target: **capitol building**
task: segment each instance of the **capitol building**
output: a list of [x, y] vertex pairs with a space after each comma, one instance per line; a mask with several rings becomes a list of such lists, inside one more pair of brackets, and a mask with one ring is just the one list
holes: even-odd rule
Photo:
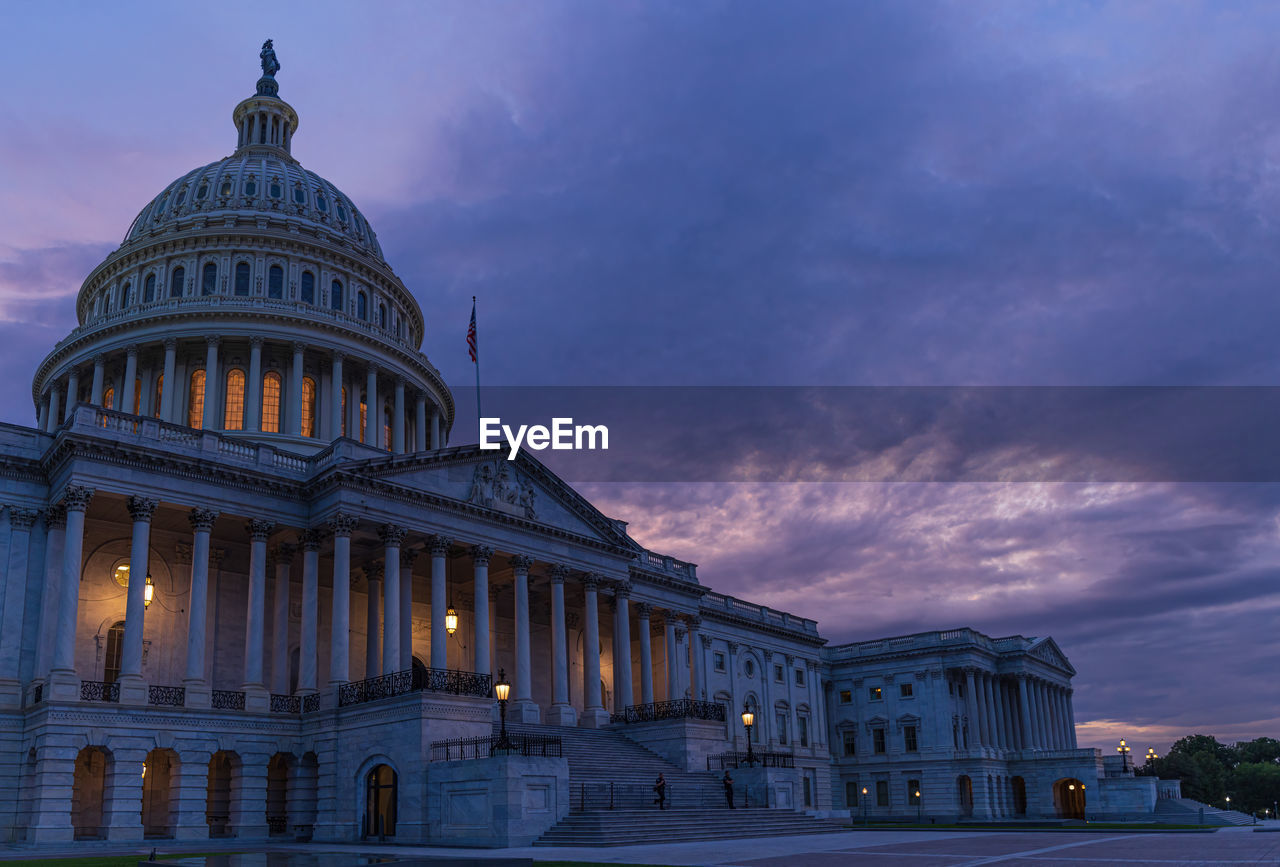
[[[0, 425], [0, 562], [4, 570], [0, 623], [0, 825], [8, 842], [186, 840], [386, 840], [485, 846], [561, 841], [612, 842], [654, 832], [654, 777], [667, 779], [668, 839], [724, 828], [781, 834], [863, 819], [973, 820], [1144, 814], [1155, 808], [1157, 782], [1076, 743], [1070, 662], [1051, 637], [990, 637], [965, 628], [830, 646], [814, 621], [710, 590], [693, 564], [645, 548], [535, 459], [451, 441], [456, 411], [449, 387], [423, 351], [424, 311], [385, 258], [373, 228], [353, 199], [293, 157], [301, 118], [278, 94], [275, 53], [267, 43], [256, 91], [233, 108], [234, 152], [175, 179], [139, 211], [119, 246], [86, 277], [76, 299], [77, 326], [39, 363], [32, 382], [33, 426]], [[745, 825], [725, 824], [724, 771], [730, 771]]]

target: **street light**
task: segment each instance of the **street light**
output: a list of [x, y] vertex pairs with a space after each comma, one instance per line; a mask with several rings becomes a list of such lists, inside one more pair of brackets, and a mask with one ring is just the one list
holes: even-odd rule
[[861, 790], [862, 809], [864, 820], [864, 826], [867, 826], [867, 810], [868, 788], [864, 785]]
[[1125, 739], [1122, 738], [1117, 749], [1122, 759], [1122, 771], [1127, 771], [1129, 766], [1128, 764], [1129, 760], [1130, 748], [1127, 744]]
[[749, 704], [744, 702], [744, 708], [741, 714], [741, 719], [746, 733], [747, 749], [747, 755], [746, 760], [750, 769], [754, 765], [755, 757], [753, 752], [752, 743], [751, 731], [754, 724], [754, 714]]
[[1158, 754], [1157, 754], [1153, 748], [1148, 748], [1146, 755], [1146, 761], [1149, 763], [1159, 758]]
[[499, 702], [501, 723], [500, 734], [496, 750], [510, 750], [511, 746], [505, 725], [506, 707], [510, 692], [511, 684], [505, 679], [505, 669], [499, 668], [498, 678], [493, 687], [495, 696]]
[[922, 824], [922, 807], [921, 792], [917, 788], [914, 794], [917, 801], [918, 813], [918, 824]]

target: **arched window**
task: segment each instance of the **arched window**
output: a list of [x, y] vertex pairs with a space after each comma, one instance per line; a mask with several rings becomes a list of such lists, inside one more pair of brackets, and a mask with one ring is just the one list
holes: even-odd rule
[[315, 414], [316, 404], [316, 382], [312, 377], [304, 376], [302, 383], [301, 408], [301, 435], [305, 437], [314, 437], [316, 422]]
[[392, 411], [390, 406], [385, 406], [383, 412], [384, 449], [390, 451], [392, 447]]
[[304, 271], [301, 276], [300, 281], [300, 298], [304, 303], [315, 304], [315, 277], [313, 273], [309, 271]]
[[362, 291], [357, 293], [357, 316], [362, 320], [367, 320], [368, 309], [367, 308], [367, 295]]
[[233, 185], [231, 180], [224, 180], [220, 188], [220, 195], [223, 197], [231, 197], [233, 190]]
[[202, 271], [201, 294], [207, 296], [215, 294], [217, 290], [217, 267], [215, 263], [209, 262], [204, 265]]
[[282, 198], [282, 185], [274, 179], [269, 186], [269, 194], [271, 198], [278, 199]]
[[197, 200], [203, 200], [207, 197], [209, 189], [207, 182], [202, 182], [197, 190], [196, 197]]
[[227, 376], [224, 406], [224, 430], [243, 430], [244, 417], [245, 375], [243, 371], [237, 368], [228, 372]]
[[269, 268], [268, 289], [268, 298], [281, 299], [283, 296], [283, 282], [284, 272], [282, 267], [278, 265], [274, 265]]
[[152, 273], [147, 275], [144, 284], [144, 292], [143, 299], [144, 303], [149, 303], [155, 301], [156, 279], [156, 275]]
[[121, 288], [120, 293], [120, 299], [119, 308], [122, 310], [128, 306], [131, 292], [131, 282], [125, 282]]
[[331, 292], [330, 303], [331, 309], [340, 311], [344, 309], [343, 286], [339, 280], [333, 280], [331, 286]]
[[276, 433], [280, 432], [280, 416], [281, 378], [278, 372], [268, 371], [263, 377], [262, 410], [262, 431]]
[[205, 380], [206, 375], [204, 369], [197, 369], [191, 373], [188, 402], [188, 426], [192, 428], [200, 428], [203, 423]]
[[114, 387], [108, 387], [104, 392], [102, 406], [108, 409], [114, 409], [115, 392]]
[[172, 273], [170, 283], [169, 296], [172, 298], [182, 297], [184, 288], [185, 276], [185, 269], [181, 266], [177, 266]]
[[306, 200], [306, 192], [300, 185], [294, 188], [294, 195], [293, 197], [296, 204], [305, 204]]
[[156, 379], [153, 397], [153, 416], [158, 418], [161, 414], [161, 406], [164, 384], [164, 378], [163, 374], [159, 374]]
[[379, 303], [378, 326], [384, 329], [387, 327], [387, 309], [385, 303]]
[[246, 196], [251, 197], [256, 196], [256, 183], [254, 179], [251, 178], [244, 183], [244, 191]]
[[368, 408], [365, 400], [362, 398], [359, 405], [359, 413], [360, 417], [359, 426], [359, 430], [357, 436], [360, 442], [364, 442], [365, 438], [365, 433], [367, 426], [367, 414]]
[[396, 773], [386, 764], [379, 764], [368, 773], [366, 780], [366, 805], [362, 825], [362, 837], [394, 837], [396, 832], [397, 808]]
[[248, 262], [241, 262], [236, 264], [235, 273], [234, 294], [238, 296], [248, 296], [250, 293], [250, 282], [251, 270]]
[[109, 629], [107, 634], [104, 661], [103, 682], [110, 684], [115, 683], [120, 674], [124, 628], [124, 621], [117, 621]]

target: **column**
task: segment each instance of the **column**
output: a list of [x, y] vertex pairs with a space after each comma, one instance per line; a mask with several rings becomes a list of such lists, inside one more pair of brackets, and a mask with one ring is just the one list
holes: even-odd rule
[[[64, 411], [63, 416], [64, 420], [69, 420], [74, 413], [74, 409], [79, 399], [79, 370], [74, 368], [69, 373], [68, 385]], [[166, 379], [166, 383], [170, 380]]]
[[190, 593], [188, 603], [186, 665], [184, 680], [186, 707], [209, 708], [211, 689], [205, 678], [206, 636], [209, 561], [211, 530], [218, 517], [218, 512], [203, 508], [194, 508], [187, 514], [193, 533]]
[[101, 407], [103, 399], [105, 370], [105, 357], [102, 355], [96, 355], [93, 360], [94, 364], [91, 388], [91, 402], [94, 406]]
[[245, 392], [245, 430], [253, 432], [261, 431], [262, 387], [262, 375], [261, 358], [263, 342], [263, 338], [259, 336], [250, 337], [250, 363]]
[[968, 730], [968, 742], [967, 746], [971, 749], [977, 746], [980, 742], [979, 714], [977, 701], [975, 679], [975, 669], [967, 667], [964, 671], [965, 677], [965, 699]]
[[174, 423], [174, 395], [177, 389], [176, 377], [176, 351], [177, 339], [170, 337], [165, 339], [163, 344], [165, 349], [163, 373], [163, 380], [161, 390], [160, 417], [162, 421]]
[[1038, 730], [1040, 741], [1044, 749], [1052, 749], [1052, 743], [1049, 725], [1049, 714], [1047, 690], [1046, 682], [1037, 679], [1035, 695], [1036, 715]]
[[999, 705], [997, 699], [997, 686], [994, 676], [989, 673], [984, 676], [984, 693], [988, 706], [988, 715], [991, 722], [991, 730], [990, 745], [997, 749], [1004, 749], [1002, 730], [1002, 719], [999, 712]]
[[273, 603], [272, 642], [272, 664], [271, 691], [279, 695], [290, 694], [289, 620], [291, 569], [296, 546], [284, 542], [275, 549], [275, 579]]
[[581, 721], [581, 725], [592, 728], [602, 727], [609, 722], [609, 713], [603, 709], [600, 681], [598, 608], [597, 591], [601, 578], [597, 573], [588, 573], [583, 577], [584, 597], [584, 710]]
[[402, 670], [413, 669], [413, 659], [412, 608], [413, 603], [412, 586], [412, 567], [418, 551], [401, 547], [400, 556], [400, 595], [399, 604], [401, 613], [399, 630], [400, 646], [399, 662]]
[[350, 537], [358, 522], [354, 516], [338, 513], [329, 522], [329, 528], [334, 538], [332, 601], [330, 648], [330, 685], [339, 685], [349, 681], [349, 627], [350, 605]]
[[125, 625], [122, 647], [120, 677], [120, 702], [126, 703], [146, 704], [148, 696], [147, 685], [142, 677], [142, 665], [145, 607], [145, 586], [148, 569], [150, 520], [158, 504], [157, 500], [132, 495], [127, 502], [133, 525]]
[[130, 744], [121, 748], [112, 747], [112, 761], [108, 764], [103, 789], [102, 826], [106, 831], [107, 839], [116, 843], [129, 841], [140, 843], [144, 837], [141, 821], [142, 795], [142, 768], [147, 752], [145, 748]]
[[42, 599], [38, 623], [36, 654], [33, 676], [34, 680], [43, 681], [47, 679], [51, 666], [54, 631], [56, 627], [60, 568], [65, 539], [66, 509], [62, 504], [55, 504], [44, 510], [43, 517], [46, 530], [43, 584], [41, 588]]
[[397, 454], [403, 454], [405, 450], [405, 380], [397, 375], [395, 382], [393, 418], [392, 423], [392, 449]]
[[367, 382], [365, 390], [366, 412], [365, 437], [365, 443], [379, 449], [383, 448], [383, 438], [381, 434], [381, 411], [378, 405], [377, 383], [378, 367], [370, 362], [367, 368]]
[[420, 393], [416, 396], [415, 407], [415, 450], [420, 452], [426, 450], [428, 442], [426, 407], [426, 400], [424, 394]]
[[[305, 369], [305, 343], [294, 341], [292, 345], [292, 358], [289, 373], [289, 392], [284, 413], [286, 420], [283, 432], [290, 436], [300, 436], [302, 431], [302, 398], [303, 380]], [[396, 574], [393, 570], [390, 574]]]
[[49, 394], [49, 405], [45, 430], [50, 433], [56, 430], [62, 419], [61, 392], [60, 387], [56, 382], [50, 387]]
[[1019, 738], [1019, 745], [1022, 750], [1030, 750], [1035, 748], [1034, 741], [1031, 735], [1029, 700], [1029, 694], [1026, 676], [1021, 674], [1017, 676], [1018, 690], [1018, 706], [1020, 727]]
[[676, 626], [673, 612], [667, 611], [664, 616], [664, 650], [667, 672], [667, 680], [666, 701], [674, 701], [680, 697], [676, 646]]
[[795, 704], [793, 695], [794, 673], [794, 667], [795, 657], [789, 655], [785, 656], [785, 677], [788, 723], [788, 743], [793, 749], [798, 743], [798, 726], [795, 721], [796, 717]]
[[57, 624], [52, 667], [50, 675], [51, 697], [61, 701], [78, 700], [80, 693], [80, 684], [75, 667], [75, 646], [79, 591], [82, 563], [83, 537], [85, 512], [95, 492], [92, 488], [81, 486], [68, 486], [61, 501], [67, 512], [61, 573]]
[[[760, 738], [767, 748], [775, 739], [773, 701], [771, 695], [771, 685], [773, 681], [773, 666], [772, 662], [773, 652], [767, 649], [761, 648], [760, 652], [764, 662], [762, 675], [763, 697], [763, 706], [757, 709], [756, 725], [760, 727]], [[736, 669], [733, 669], [731, 676], [736, 685], [737, 679]]]
[[474, 567], [474, 624], [473, 649], [474, 671], [483, 674], [491, 674], [490, 655], [490, 632], [488, 567], [493, 551], [492, 547], [476, 544], [471, 550]]
[[1072, 749], [1078, 749], [1078, 744], [1073, 704], [1073, 690], [1069, 688], [1065, 692], [1065, 696], [1069, 730], [1069, 747]]
[[433, 407], [431, 412], [430, 433], [430, 448], [434, 450], [441, 448], [443, 445], [439, 411]]
[[[738, 727], [741, 723], [740, 715], [743, 710], [743, 702], [739, 701], [738, 680], [736, 675], [739, 646], [737, 642], [727, 641], [727, 669], [729, 678], [730, 706], [728, 714], [728, 728], [732, 735], [728, 738], [733, 744], [736, 751], [736, 739]], [[755, 725], [761, 725], [761, 707], [754, 708], [756, 714]], [[763, 681], [766, 685], [768, 681], [767, 672], [761, 672], [765, 675]], [[744, 729], [744, 739], [746, 734]]]
[[510, 560], [514, 575], [515, 603], [515, 641], [516, 661], [514, 685], [514, 699], [509, 713], [514, 713], [514, 721], [524, 723], [540, 723], [540, 709], [532, 699], [530, 631], [530, 617], [528, 593], [528, 572], [534, 561], [525, 555], [513, 555]]
[[654, 703], [650, 621], [652, 607], [649, 603], [639, 602], [636, 607], [638, 620], [637, 627], [639, 634], [641, 666], [641, 704], [647, 705]]
[[220, 427], [216, 412], [219, 376], [218, 371], [218, 350], [220, 338], [211, 336], [206, 338], [207, 350], [206, 354], [202, 428], [206, 430], [213, 430]]
[[318, 690], [318, 598], [319, 594], [318, 579], [319, 553], [322, 533], [314, 529], [308, 529], [302, 534], [303, 564], [302, 607], [300, 638], [298, 695], [312, 695]]
[[407, 533], [406, 528], [388, 524], [380, 527], [379, 536], [384, 546], [384, 569], [382, 659], [382, 674], [387, 675], [412, 667], [410, 662], [401, 660], [401, 627], [402, 623], [401, 576], [401, 545]]
[[137, 361], [138, 350], [136, 346], [130, 346], [126, 352], [126, 363], [123, 386], [118, 393], [122, 394], [120, 406], [121, 411], [132, 414], [136, 397]]
[[383, 563], [371, 562], [365, 566], [367, 598], [366, 613], [366, 655], [365, 678], [374, 678], [380, 675], [381, 666], [379, 616], [379, 609], [383, 571]]
[[553, 689], [552, 694], [553, 702], [548, 715], [548, 723], [555, 725], [575, 725], [577, 721], [576, 712], [569, 699], [569, 682], [564, 587], [567, 569], [560, 565], [553, 565], [550, 571], [550, 579], [552, 598], [551, 630], [552, 634]]
[[37, 422], [36, 429], [46, 432], [50, 430], [48, 421], [49, 419], [49, 405], [48, 398], [42, 395], [39, 399], [37, 410]]
[[250, 519], [245, 528], [251, 539], [250, 555], [249, 583], [246, 604], [246, 630], [243, 686], [246, 710], [266, 711], [269, 707], [269, 695], [266, 690], [264, 676], [265, 599], [267, 540], [274, 527], [274, 522], [261, 519]]
[[1053, 693], [1055, 716], [1055, 725], [1058, 749], [1066, 749], [1068, 741], [1065, 709], [1064, 709], [1062, 689], [1055, 684], [1052, 688]]
[[621, 583], [615, 591], [615, 599], [617, 607], [616, 622], [618, 654], [614, 658], [614, 674], [616, 703], [619, 709], [624, 709], [635, 702], [631, 658], [631, 640], [629, 610], [629, 602], [630, 586]]
[[9, 507], [11, 535], [2, 595], [3, 603], [3, 616], [0, 623], [0, 705], [19, 709], [22, 703], [21, 682], [18, 675], [23, 627], [25, 595], [27, 590], [30, 532], [39, 515], [37, 510]]
[[443, 670], [448, 668], [447, 655], [448, 634], [446, 630], [445, 618], [447, 609], [446, 558], [452, 541], [446, 537], [436, 535], [429, 538], [428, 545], [431, 561], [431, 649], [430, 668]]
[[992, 696], [993, 708], [996, 721], [996, 745], [999, 750], [1006, 750], [1010, 748], [1007, 736], [1005, 709], [1003, 698], [1003, 685], [1001, 679], [995, 675], [992, 679]]
[[695, 615], [685, 619], [688, 630], [689, 654], [689, 673], [690, 697], [694, 700], [702, 700], [703, 676], [699, 670], [700, 646], [701, 642], [698, 637], [698, 632], [701, 622], [701, 618]]
[[[343, 353], [335, 351], [332, 356], [330, 405], [329, 409], [330, 423], [329, 440], [337, 439], [343, 432], [343, 394], [344, 375], [343, 370]], [[348, 430], [348, 436], [352, 432]]]

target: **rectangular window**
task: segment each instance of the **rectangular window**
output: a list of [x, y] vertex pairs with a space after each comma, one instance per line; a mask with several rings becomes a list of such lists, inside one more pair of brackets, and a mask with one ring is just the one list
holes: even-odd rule
[[852, 703], [852, 694], [851, 690], [840, 690], [839, 695], [839, 702], [842, 704], [848, 704]]
[[851, 757], [856, 755], [856, 732], [849, 730], [843, 731], [843, 755]]
[[787, 716], [785, 712], [777, 712], [777, 727], [778, 741], [779, 745], [787, 745]]
[[883, 697], [882, 687], [869, 687], [869, 701], [881, 701]]
[[714, 654], [714, 667], [715, 671], [721, 672], [725, 671], [725, 654], [718, 652]]
[[795, 671], [795, 686], [805, 686], [805, 674], [804, 669], [798, 667]]
[[783, 666], [779, 665], [775, 665], [774, 668], [775, 681], [779, 683], [783, 683]]
[[873, 732], [874, 753], [879, 755], [886, 753], [886, 745], [885, 730], [882, 728], [875, 728]]
[[909, 698], [913, 697], [913, 684], [909, 683], [900, 684], [900, 698]]
[[808, 719], [803, 716], [798, 716], [798, 727], [799, 743], [801, 747], [806, 747], [809, 745], [808, 740]]
[[917, 779], [912, 779], [907, 781], [907, 800], [909, 805], [915, 806], [921, 803], [920, 781]]
[[856, 780], [845, 782], [845, 791], [846, 805], [851, 808], [858, 806], [858, 785]]
[[889, 785], [887, 780], [881, 780], [876, 782], [876, 803], [878, 807], [889, 807]]
[[908, 725], [903, 728], [904, 736], [904, 748], [906, 752], [915, 752], [918, 750], [917, 727], [914, 725]]

